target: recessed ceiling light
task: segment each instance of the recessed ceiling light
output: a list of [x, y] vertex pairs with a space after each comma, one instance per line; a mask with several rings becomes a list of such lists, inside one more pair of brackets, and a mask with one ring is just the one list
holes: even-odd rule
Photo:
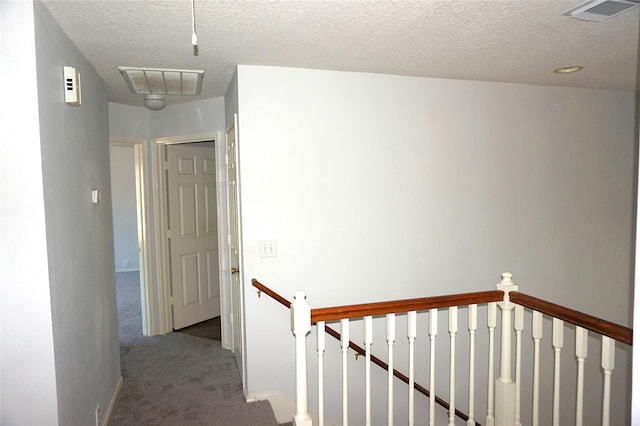
[[565, 67], [561, 67], [554, 70], [553, 72], [559, 74], [565, 74], [577, 72], [583, 69], [583, 66], [567, 66]]

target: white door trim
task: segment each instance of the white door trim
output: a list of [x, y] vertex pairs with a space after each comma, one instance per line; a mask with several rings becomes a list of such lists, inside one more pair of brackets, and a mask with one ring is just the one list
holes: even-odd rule
[[152, 166], [154, 221], [154, 234], [159, 237], [155, 239], [157, 294], [156, 304], [158, 315], [159, 334], [165, 334], [171, 332], [173, 328], [171, 318], [169, 262], [167, 244], [166, 228], [168, 229], [166, 209], [166, 200], [165, 165], [164, 150], [167, 145], [209, 141], [213, 140], [216, 152], [216, 178], [218, 221], [218, 242], [221, 310], [222, 346], [227, 347], [227, 337], [225, 331], [225, 322], [229, 322], [229, 315], [228, 308], [225, 302], [228, 283], [226, 271], [230, 269], [227, 251], [228, 247], [225, 216], [221, 213], [226, 210], [225, 199], [226, 189], [221, 194], [221, 186], [226, 185], [226, 169], [224, 163], [224, 154], [219, 131], [208, 133], [157, 138], [153, 140], [154, 146], [152, 153]]
[[150, 253], [152, 246], [149, 236], [149, 202], [147, 196], [148, 191], [146, 182], [147, 176], [147, 139], [116, 137], [110, 137], [109, 142], [109, 146], [115, 146], [132, 147], [134, 152], [134, 162], [135, 184], [138, 237], [140, 271], [142, 328], [142, 333], [147, 336], [155, 334], [156, 328], [156, 323], [152, 314], [154, 305], [151, 295], [153, 292], [150, 283], [149, 275], [152, 270]]

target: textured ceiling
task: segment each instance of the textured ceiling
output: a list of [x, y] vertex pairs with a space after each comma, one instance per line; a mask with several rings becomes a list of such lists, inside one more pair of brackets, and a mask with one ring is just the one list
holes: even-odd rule
[[[241, 1], [195, 0], [199, 55], [194, 57], [191, 42], [191, 0], [147, 0], [126, 1], [66, 0], [46, 0], [44, 4], [64, 30], [93, 65], [108, 85], [109, 101], [132, 105], [143, 105], [143, 96], [131, 95], [117, 67], [122, 66], [199, 69], [206, 70], [201, 98], [223, 96], [236, 64], [284, 66], [461, 79], [627, 90], [636, 90], [640, 7], [602, 22], [588, 22], [561, 16], [563, 12], [584, 2], [580, 0], [519, 0], [331, 1], [295, 0]], [[552, 69], [569, 65], [584, 65], [584, 71], [567, 75], [553, 74]], [[194, 100], [199, 98], [168, 96], [167, 104]]]

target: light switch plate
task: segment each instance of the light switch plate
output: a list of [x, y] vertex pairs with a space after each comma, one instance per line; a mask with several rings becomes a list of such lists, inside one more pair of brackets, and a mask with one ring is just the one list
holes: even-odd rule
[[272, 257], [277, 257], [277, 240], [260, 240], [259, 243], [259, 257], [263, 258]]

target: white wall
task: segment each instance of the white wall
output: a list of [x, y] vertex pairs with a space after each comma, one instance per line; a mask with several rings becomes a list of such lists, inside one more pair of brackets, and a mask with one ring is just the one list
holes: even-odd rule
[[0, 335], [0, 424], [57, 424], [58, 413], [49, 278], [48, 255], [45, 228], [45, 207], [42, 181], [43, 175], [40, 166], [42, 159], [38, 102], [33, 3], [19, 1], [1, 1], [0, 6], [0, 38], [2, 42], [0, 73], [3, 81], [20, 81], [24, 84], [6, 84], [0, 108], [0, 192], [1, 196], [0, 209]]
[[[36, 1], [36, 55], [38, 75], [38, 89], [47, 241], [58, 402], [59, 424], [95, 424], [95, 409], [100, 404], [102, 417], [106, 413], [120, 379], [120, 364], [115, 289], [109, 161], [107, 91], [105, 83], [57, 24], [43, 5]], [[82, 107], [73, 107], [63, 103], [62, 65], [71, 65], [81, 73]], [[98, 205], [91, 202], [91, 191], [95, 189], [101, 192], [102, 200]]]
[[[290, 368], [294, 352], [285, 350], [291, 342], [288, 313], [272, 302], [254, 297], [248, 283], [255, 277], [289, 299], [296, 289], [306, 289], [313, 307], [493, 289], [502, 271], [512, 271], [521, 291], [629, 326], [631, 319], [631, 261], [635, 127], [634, 122], [634, 93], [447, 80], [253, 66], [240, 66], [238, 70], [241, 167], [248, 394], [261, 394], [279, 387], [287, 394], [294, 395]], [[260, 259], [257, 252], [258, 240], [277, 239], [279, 257]], [[628, 365], [623, 359], [616, 374], [626, 375]]]
[[111, 191], [112, 202], [114, 241], [115, 271], [139, 270], [138, 230], [137, 223], [136, 189], [134, 151], [132, 146], [110, 146], [110, 155]]

